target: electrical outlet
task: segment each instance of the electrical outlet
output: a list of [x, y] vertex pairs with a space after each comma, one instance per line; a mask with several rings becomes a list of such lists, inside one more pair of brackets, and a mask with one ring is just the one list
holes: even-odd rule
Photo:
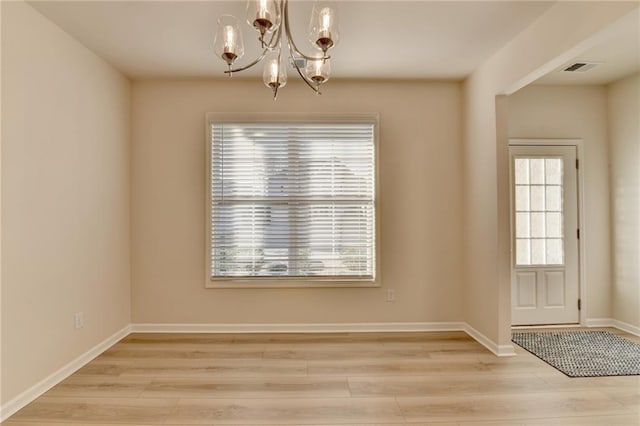
[[79, 312], [74, 314], [74, 317], [75, 329], [79, 329], [84, 327], [84, 321], [83, 312]]
[[394, 302], [395, 300], [395, 291], [392, 289], [388, 289], [387, 292], [387, 302]]

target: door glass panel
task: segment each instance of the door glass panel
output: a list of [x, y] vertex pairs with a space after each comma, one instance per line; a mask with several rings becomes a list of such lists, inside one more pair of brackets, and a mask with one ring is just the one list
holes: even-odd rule
[[533, 158], [529, 159], [530, 167], [530, 184], [544, 184], [545, 179], [544, 164], [545, 163], [543, 159], [537, 159]]
[[530, 185], [531, 197], [531, 211], [544, 212], [545, 210], [545, 190], [544, 192], [545, 187], [542, 185]]
[[521, 238], [528, 238], [531, 236], [530, 234], [529, 217], [530, 213], [523, 212], [525, 213], [516, 213], [516, 237]]
[[547, 264], [563, 264], [563, 254], [562, 239], [546, 239], [546, 260]]
[[561, 217], [560, 213], [553, 212], [549, 213], [546, 213], [546, 238], [562, 238], [562, 234]]
[[545, 223], [544, 219], [545, 213], [530, 213], [531, 219], [531, 237], [538, 238], [545, 238]]
[[531, 239], [531, 265], [538, 265], [545, 264], [545, 248], [544, 239]]
[[516, 260], [517, 264], [523, 265], [527, 265], [531, 264], [530, 247], [530, 239], [526, 238], [517, 238], [516, 241]]
[[515, 158], [515, 182], [518, 186], [520, 184], [529, 185], [529, 160], [525, 159]]
[[514, 160], [516, 224], [516, 265], [564, 265], [564, 259], [562, 180], [563, 182], [563, 163], [561, 158], [553, 157], [535, 157], [525, 158], [519, 157]]
[[560, 212], [562, 209], [561, 186], [546, 186], [546, 211], [548, 212], [552, 211], [556, 212]]
[[516, 201], [515, 206], [517, 211], [529, 211], [530, 205], [529, 199], [530, 195], [529, 186], [527, 185], [518, 185], [516, 188]]
[[545, 160], [545, 183], [549, 185], [562, 185], [562, 160], [558, 158], [549, 158]]

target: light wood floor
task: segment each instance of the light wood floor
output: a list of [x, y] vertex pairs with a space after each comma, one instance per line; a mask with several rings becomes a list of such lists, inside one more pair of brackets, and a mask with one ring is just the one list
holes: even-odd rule
[[[569, 378], [518, 347], [516, 357], [497, 358], [462, 332], [429, 333], [212, 335], [208, 334], [132, 334], [10, 418], [5, 425], [115, 424], [126, 425], [194, 424], [381, 425], [419, 424], [454, 425], [623, 425], [640, 426], [640, 376], [593, 378]], [[640, 338], [624, 335], [638, 342]]]

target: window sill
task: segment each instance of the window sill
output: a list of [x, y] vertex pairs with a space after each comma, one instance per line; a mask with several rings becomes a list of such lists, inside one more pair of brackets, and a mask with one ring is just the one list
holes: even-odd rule
[[241, 279], [233, 280], [219, 280], [218, 279], [205, 282], [205, 288], [210, 289], [254, 289], [293, 288], [297, 289], [304, 288], [374, 288], [381, 287], [381, 283], [377, 280], [361, 281], [357, 280], [347, 281], [349, 280], [340, 281], [328, 280], [324, 281], [320, 280], [289, 279], [285, 280], [274, 280], [268, 279], [260, 280], [245, 280]]

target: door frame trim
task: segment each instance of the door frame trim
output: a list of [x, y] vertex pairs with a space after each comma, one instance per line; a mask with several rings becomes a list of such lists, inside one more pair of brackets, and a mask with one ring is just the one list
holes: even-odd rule
[[[585, 271], [585, 264], [584, 260], [586, 251], [586, 247], [584, 235], [586, 235], [583, 204], [585, 199], [584, 194], [584, 181], [583, 140], [579, 138], [570, 138], [564, 139], [556, 138], [552, 139], [546, 138], [509, 138], [509, 147], [514, 146], [576, 146], [576, 157], [579, 163], [577, 174], [577, 205], [578, 215], [577, 219], [580, 232], [580, 237], [578, 240], [578, 283], [579, 297], [581, 301], [581, 309], [579, 311], [579, 320], [581, 326], [586, 326], [587, 319], [588, 301], [586, 289], [587, 287], [587, 279]], [[513, 215], [510, 210], [510, 239], [512, 240], [514, 230]], [[510, 261], [510, 270], [513, 274], [513, 261]], [[511, 250], [513, 254], [513, 242], [511, 242]], [[510, 209], [512, 209], [511, 200], [510, 202]]]

